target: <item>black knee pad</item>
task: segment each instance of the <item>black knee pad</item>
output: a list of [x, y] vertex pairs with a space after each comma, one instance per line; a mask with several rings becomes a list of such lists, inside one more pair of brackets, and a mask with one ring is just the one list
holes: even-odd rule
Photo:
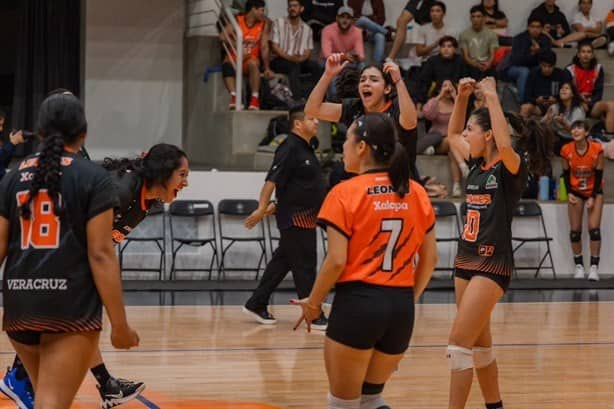
[[579, 242], [581, 241], [581, 231], [570, 231], [570, 239], [572, 243]]
[[384, 388], [385, 384], [374, 384], [366, 382], [364, 382], [362, 388], [362, 394], [365, 395], [372, 395], [381, 394]]
[[593, 241], [601, 241], [601, 237], [600, 228], [596, 228], [594, 229], [590, 229], [589, 232], [590, 240]]

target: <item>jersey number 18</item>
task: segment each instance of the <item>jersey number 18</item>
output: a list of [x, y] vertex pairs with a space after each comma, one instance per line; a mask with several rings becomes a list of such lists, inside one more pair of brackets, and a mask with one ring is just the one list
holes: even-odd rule
[[[31, 202], [31, 214], [29, 219], [20, 216], [21, 236], [21, 249], [25, 250], [31, 247], [39, 249], [43, 249], [58, 248], [60, 239], [60, 219], [55, 214], [53, 208], [53, 202], [46, 189], [41, 189], [36, 196]], [[29, 191], [22, 191], [17, 193], [17, 202], [19, 206], [25, 203], [28, 199], [29, 195]], [[61, 204], [61, 195], [58, 193], [58, 200]]]

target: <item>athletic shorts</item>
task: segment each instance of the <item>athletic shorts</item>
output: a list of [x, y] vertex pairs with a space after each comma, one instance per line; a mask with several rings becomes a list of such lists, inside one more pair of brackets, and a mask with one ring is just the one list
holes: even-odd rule
[[[222, 65], [222, 72], [223, 78], [230, 77], [235, 77], [236, 75], [236, 71], [233, 65], [229, 60], [225, 60]], [[244, 61], [242, 67], [242, 71], [244, 75], [247, 75], [248, 71], [247, 70], [247, 65], [250, 60], [255, 59], [253, 58], [249, 58], [245, 60]]]
[[467, 270], [456, 268], [455, 267], [454, 276], [468, 281], [475, 276], [480, 276], [488, 278], [495, 282], [502, 288], [504, 293], [508, 290], [511, 280], [511, 275], [507, 276], [495, 274], [473, 270]]
[[383, 353], [395, 355], [405, 352], [408, 348], [414, 325], [414, 304], [413, 287], [406, 288], [377, 286], [359, 282], [337, 284], [335, 296], [330, 315], [326, 335], [332, 340], [353, 348], [366, 350], [374, 348]]
[[15, 331], [7, 332], [8, 337], [13, 340], [21, 344], [34, 346], [35, 345], [40, 345], [41, 335], [42, 337], [43, 332], [30, 330], [26, 330], [24, 331]]

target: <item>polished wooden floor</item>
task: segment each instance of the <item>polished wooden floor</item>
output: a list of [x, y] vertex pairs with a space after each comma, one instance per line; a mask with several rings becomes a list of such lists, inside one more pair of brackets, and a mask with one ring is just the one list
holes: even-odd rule
[[[121, 406], [127, 408], [209, 408], [242, 409], [273, 408], [324, 408], [327, 386], [322, 356], [323, 335], [319, 333], [293, 332], [292, 327], [298, 311], [290, 306], [274, 306], [273, 311], [280, 321], [275, 327], [265, 327], [250, 322], [241, 312], [238, 306], [169, 306], [163, 307], [129, 307], [130, 320], [140, 333], [142, 343], [138, 349], [126, 352], [113, 351], [105, 331], [101, 345], [109, 369], [116, 376], [146, 381], [147, 387], [142, 400]], [[571, 409], [614, 408], [614, 302], [592, 303], [521, 303], [499, 304], [493, 316], [493, 324], [504, 401], [507, 409]], [[454, 305], [419, 305], [412, 346], [399, 369], [386, 387], [385, 396], [392, 408], [445, 408], [447, 404], [448, 372], [444, 354], [448, 331], [455, 313]], [[99, 406], [92, 378], [89, 374], [74, 407], [95, 408]], [[476, 380], [467, 409], [483, 408]], [[3, 336], [0, 346], [4, 363], [8, 366], [12, 360], [9, 344]], [[0, 408], [14, 408], [7, 400], [0, 400]]]

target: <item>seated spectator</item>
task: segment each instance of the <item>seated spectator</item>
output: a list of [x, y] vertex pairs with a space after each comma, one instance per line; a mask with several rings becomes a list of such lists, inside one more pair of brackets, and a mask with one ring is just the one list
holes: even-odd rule
[[595, 104], [603, 98], [604, 82], [604, 72], [603, 67], [599, 64], [594, 56], [593, 48], [590, 41], [586, 41], [579, 44], [577, 54], [574, 58], [572, 63], [566, 68], [570, 73], [574, 84], [578, 90], [581, 98], [583, 107], [586, 113], [589, 113]]
[[302, 17], [312, 29], [314, 37], [314, 41], [319, 41], [321, 37], [321, 32], [324, 27], [335, 22], [338, 9], [344, 5], [343, 0], [306, 0], [303, 4], [305, 8]]
[[[14, 131], [9, 133], [9, 139], [0, 149], [0, 179], [2, 179], [6, 173], [6, 169], [8, 168], [16, 148], [16, 145], [21, 144], [25, 142], [24, 137], [22, 131]], [[4, 132], [3, 131], [6, 120], [6, 114], [2, 111], [0, 111], [0, 133]]]
[[550, 106], [556, 102], [559, 94], [560, 85], [566, 82], [570, 82], [571, 78], [568, 71], [555, 67], [556, 63], [556, 52], [549, 50], [540, 54], [539, 60], [540, 62], [539, 66], [532, 69], [527, 82], [524, 102], [521, 106], [521, 115], [525, 118], [532, 116], [537, 116], [542, 117], [547, 111]]
[[582, 106], [580, 95], [572, 82], [564, 82], [560, 87], [559, 94], [555, 103], [551, 105], [543, 119], [543, 122], [547, 123], [553, 131], [558, 137], [555, 143], [555, 152], [559, 152], [562, 145], [568, 142], [572, 139], [570, 134], [571, 128], [571, 124], [578, 120], [584, 120], [586, 116], [585, 112]]
[[614, 9], [612, 9], [608, 14], [605, 20], [607, 34], [608, 34], [609, 41], [608, 48], [608, 52], [610, 56], [614, 56]]
[[563, 47], [567, 44], [588, 39], [591, 41], [594, 48], [599, 48], [604, 47], [607, 43], [607, 39], [603, 32], [603, 23], [591, 13], [592, 4], [592, 0], [579, 0], [579, 11], [573, 16], [571, 27], [575, 31], [553, 43], [557, 47]]
[[445, 80], [441, 86], [437, 96], [430, 99], [424, 106], [422, 110], [423, 117], [431, 121], [431, 126], [427, 133], [423, 137], [418, 140], [418, 152], [429, 154], [447, 154], [449, 158], [452, 180], [453, 180], [452, 197], [460, 197], [462, 192], [460, 181], [461, 181], [461, 172], [457, 161], [450, 150], [450, 146], [447, 139], [448, 129], [448, 125], [452, 112], [456, 98], [456, 89], [451, 81]]
[[544, 34], [548, 36], [554, 45], [559, 46], [558, 40], [562, 39], [571, 32], [567, 19], [556, 4], [556, 0], [545, 0], [541, 5], [532, 10], [530, 17], [535, 17], [541, 21], [542, 21], [544, 28]]
[[499, 38], [499, 45], [511, 45], [511, 39], [508, 35], [507, 30], [508, 24], [508, 20], [505, 14], [499, 8], [498, 0], [481, 0], [480, 7], [485, 16], [485, 26], [495, 32]]
[[[332, 55], [340, 53], [344, 55], [344, 61], [349, 61], [352, 66], [360, 67], [365, 58], [363, 38], [361, 30], [353, 25], [353, 9], [346, 6], [339, 8], [337, 15], [337, 21], [327, 26], [322, 30], [321, 53], [321, 66], [324, 67], [328, 58]], [[335, 82], [332, 81], [329, 88], [329, 97], [334, 96], [335, 90], [334, 86]]]
[[[237, 16], [237, 22], [242, 32], [243, 38], [243, 60], [239, 64], [244, 75], [248, 75], [249, 86], [251, 90], [251, 96], [248, 109], [253, 110], [260, 110], [259, 96], [261, 57], [264, 67], [264, 77], [269, 79], [274, 75], [269, 66], [269, 36], [266, 21], [264, 0], [247, 0], [245, 14]], [[242, 102], [236, 100], [236, 75], [235, 66], [239, 65], [236, 55], [226, 55], [222, 67], [224, 83], [231, 96], [231, 101], [229, 105], [230, 110], [235, 109], [237, 104]], [[232, 26], [230, 23], [225, 26], [220, 35], [220, 39], [230, 45], [234, 44], [235, 34]]]
[[383, 26], [385, 22], [385, 10], [383, 0], [348, 0], [348, 6], [353, 9], [356, 20], [354, 24], [355, 26], [364, 30], [367, 32], [369, 40], [373, 42], [374, 46], [373, 59], [376, 64], [381, 63], [384, 59], [386, 41], [387, 29]]
[[421, 104], [426, 102], [432, 89], [436, 88], [440, 88], [443, 81], [448, 80], [452, 81], [452, 83], [456, 83], [464, 76], [465, 66], [464, 60], [460, 55], [456, 53], [458, 46], [457, 40], [451, 36], [444, 36], [439, 41], [439, 54], [428, 59], [424, 64], [421, 71], [419, 79], [419, 83], [421, 87], [416, 99]]
[[513, 38], [511, 54], [511, 65], [506, 72], [507, 76], [516, 83], [519, 98], [521, 102], [525, 102], [525, 88], [530, 71], [539, 65], [539, 54], [551, 50], [551, 43], [548, 37], [542, 33], [543, 26], [541, 21], [535, 16], [531, 16], [528, 21], [528, 25], [527, 30], [517, 35]]
[[439, 53], [439, 42], [442, 37], [452, 35], [451, 30], [445, 25], [444, 20], [446, 12], [446, 7], [444, 3], [440, 1], [435, 1], [432, 5], [430, 11], [431, 22], [420, 26], [417, 33], [418, 40], [416, 44], [415, 51], [416, 55], [424, 60], [436, 55]]
[[387, 58], [391, 60], [394, 60], [405, 43], [408, 24], [415, 20], [416, 23], [422, 25], [431, 22], [430, 11], [434, 0], [409, 0], [398, 18], [396, 24], [396, 33], [392, 47]]
[[274, 72], [288, 74], [289, 85], [295, 99], [299, 99], [307, 96], [301, 85], [300, 73], [309, 73], [314, 81], [318, 80], [321, 74], [319, 63], [310, 59], [313, 48], [313, 36], [311, 28], [301, 20], [300, 16], [304, 9], [299, 0], [288, 0], [288, 17], [276, 19], [272, 24], [271, 37], [271, 46], [274, 58], [271, 62], [271, 67]]
[[468, 76], [473, 78], [478, 81], [485, 77], [495, 75], [493, 63], [495, 52], [498, 46], [498, 42], [497, 35], [491, 30], [485, 27], [485, 17], [479, 6], [473, 6], [470, 11], [472, 27], [466, 30], [460, 35], [459, 42], [462, 52], [463, 57], [467, 66], [467, 70]]

